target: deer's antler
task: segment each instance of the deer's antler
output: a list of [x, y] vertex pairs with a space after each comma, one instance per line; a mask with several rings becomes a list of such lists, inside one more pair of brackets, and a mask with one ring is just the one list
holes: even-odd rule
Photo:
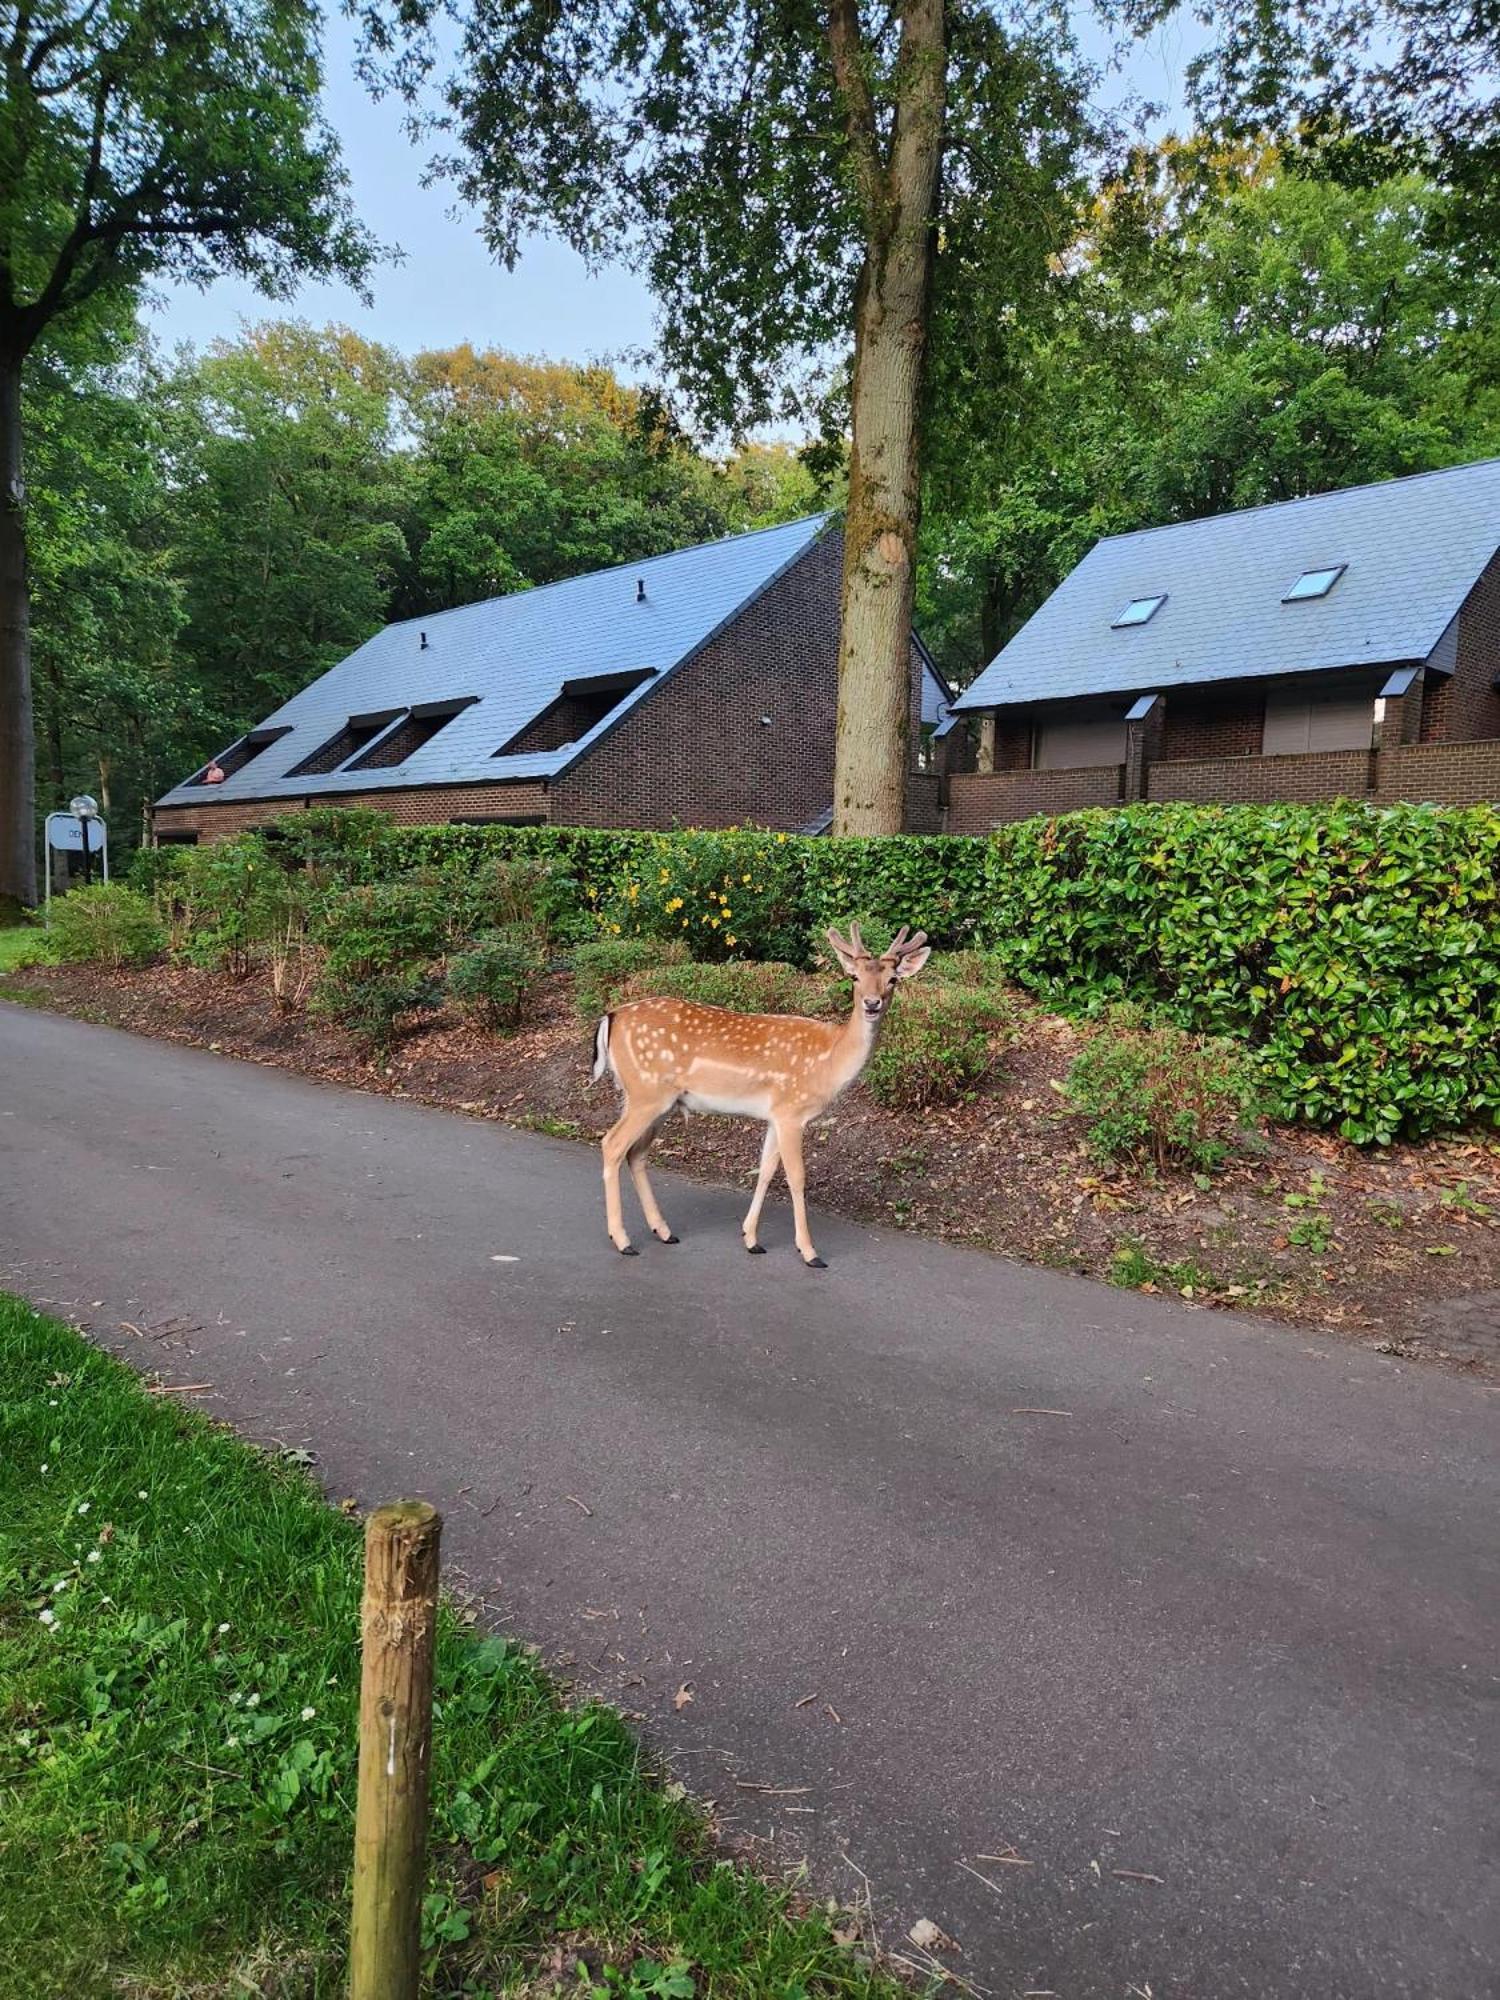
[[904, 924], [888, 946], [885, 956], [891, 960], [898, 960], [921, 949], [926, 941], [926, 935], [923, 930], [909, 936], [907, 928]]
[[851, 922], [849, 929], [849, 937], [852, 949], [853, 955], [857, 957], [866, 957], [870, 955], [863, 942], [857, 922]]

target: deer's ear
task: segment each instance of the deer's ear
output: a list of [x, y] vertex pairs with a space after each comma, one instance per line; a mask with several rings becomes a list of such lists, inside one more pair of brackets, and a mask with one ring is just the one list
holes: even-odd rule
[[915, 951], [904, 953], [894, 969], [897, 980], [909, 978], [919, 972], [930, 958], [932, 947], [923, 946]]
[[830, 927], [825, 934], [830, 947], [842, 970], [848, 975], [853, 976], [855, 969], [855, 954], [852, 946]]

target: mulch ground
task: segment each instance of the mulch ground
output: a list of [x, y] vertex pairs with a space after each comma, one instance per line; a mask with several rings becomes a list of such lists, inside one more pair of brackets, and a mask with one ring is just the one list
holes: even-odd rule
[[[809, 1199], [824, 1208], [1060, 1268], [1336, 1332], [1387, 1354], [1426, 1359], [1500, 1381], [1500, 1141], [1485, 1132], [1368, 1152], [1303, 1128], [1275, 1127], [1213, 1180], [1101, 1165], [1088, 1150], [1084, 1120], [1064, 1107], [1058, 1089], [1080, 1041], [1072, 1024], [1031, 1008], [1021, 1037], [970, 1103], [922, 1115], [888, 1112], [857, 1085], [807, 1137]], [[384, 1066], [363, 1060], [340, 1029], [276, 1008], [264, 976], [242, 980], [174, 966], [111, 975], [92, 968], [47, 968], [0, 979], [0, 993], [113, 1025], [556, 1135], [596, 1139], [616, 1114], [613, 1088], [589, 1083], [593, 1027], [574, 1018], [568, 978], [553, 978], [523, 1031], [502, 1039], [444, 1013], [415, 1020]], [[665, 1127], [654, 1158], [685, 1173], [750, 1190], [755, 1180], [761, 1129], [747, 1121], [698, 1117]]]

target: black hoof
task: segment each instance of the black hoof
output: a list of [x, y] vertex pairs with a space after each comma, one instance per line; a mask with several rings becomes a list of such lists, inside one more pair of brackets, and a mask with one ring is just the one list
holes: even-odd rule
[[666, 1237], [657, 1239], [662, 1243], [670, 1245], [678, 1244], [680, 1241], [679, 1237], [674, 1233], [669, 1233]]
[[633, 1246], [628, 1245], [621, 1249], [619, 1254], [626, 1257], [634, 1257], [639, 1254], [638, 1250]]
[[811, 1259], [804, 1261], [807, 1268], [820, 1270], [828, 1268], [825, 1260], [818, 1256], [816, 1256]]
[[758, 1244], [746, 1245], [748, 1253], [757, 1256], [766, 1254], [764, 1246]]

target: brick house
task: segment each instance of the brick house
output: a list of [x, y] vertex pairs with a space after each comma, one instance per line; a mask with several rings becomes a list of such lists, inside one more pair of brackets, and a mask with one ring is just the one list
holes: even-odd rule
[[[212, 840], [317, 802], [380, 806], [404, 823], [484, 822], [662, 828], [752, 823], [785, 830], [820, 829], [831, 815], [842, 541], [837, 527], [822, 515], [388, 626], [160, 799], [153, 813], [158, 840]], [[915, 830], [937, 830], [940, 808], [930, 746], [951, 693], [916, 640], [911, 653], [912, 750], [906, 819]]]
[[1211, 802], [1322, 800], [1339, 796], [1458, 803], [1500, 800], [1500, 460], [1488, 461], [1110, 538], [1095, 547], [953, 705], [978, 725], [977, 771], [951, 780], [949, 829], [971, 833], [1032, 814], [1145, 799]]

